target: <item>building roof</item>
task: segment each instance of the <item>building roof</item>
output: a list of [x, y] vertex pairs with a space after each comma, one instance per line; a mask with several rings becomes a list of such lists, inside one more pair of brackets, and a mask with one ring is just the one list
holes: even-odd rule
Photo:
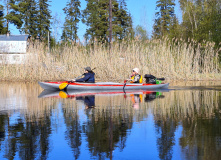
[[27, 41], [27, 40], [29, 36], [30, 35], [8, 35], [10, 36], [4, 35], [0, 35], [0, 41]]

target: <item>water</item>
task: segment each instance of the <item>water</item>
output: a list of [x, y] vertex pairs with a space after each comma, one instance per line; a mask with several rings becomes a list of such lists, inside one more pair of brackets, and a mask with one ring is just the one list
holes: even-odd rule
[[120, 91], [118, 92], [87, 93], [81, 92], [59, 92], [49, 93], [42, 90], [37, 83], [10, 83], [0, 82], [0, 159], [65, 159], [112, 159], [116, 160], [171, 159], [177, 160], [178, 159], [221, 159], [221, 82], [202, 82], [170, 83], [170, 90], [166, 90], [157, 92], [150, 92], [138, 91], [126, 93]]

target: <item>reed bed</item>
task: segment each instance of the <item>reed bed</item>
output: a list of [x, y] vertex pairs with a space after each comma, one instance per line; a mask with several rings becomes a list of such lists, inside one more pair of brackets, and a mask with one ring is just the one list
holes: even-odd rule
[[0, 80], [17, 81], [29, 81], [52, 80], [67, 80], [72, 79], [82, 74], [84, 67], [89, 66], [95, 68], [96, 78], [97, 81], [117, 81], [122, 82], [122, 80], [127, 79], [131, 73], [132, 69], [136, 67], [140, 68], [141, 74], [152, 74], [158, 77], [164, 77], [168, 80], [214, 80], [221, 79], [219, 62], [218, 57], [219, 50], [214, 50], [214, 44], [209, 42], [202, 46], [201, 44], [195, 44], [194, 42], [188, 43], [175, 40], [172, 42], [165, 38], [164, 39], [148, 41], [143, 42], [138, 40], [135, 40], [131, 42], [113, 43], [111, 53], [105, 45], [96, 44], [92, 47], [86, 47], [79, 44], [71, 45], [65, 44], [51, 49], [50, 54], [47, 49], [45, 49], [44, 44], [40, 43], [32, 42], [27, 53], [28, 57], [24, 63], [19, 65], [0, 64]]

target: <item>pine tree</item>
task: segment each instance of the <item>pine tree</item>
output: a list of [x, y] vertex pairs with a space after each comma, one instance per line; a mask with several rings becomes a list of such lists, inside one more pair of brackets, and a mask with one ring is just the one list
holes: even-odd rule
[[61, 38], [64, 42], [68, 41], [67, 34], [64, 29], [62, 32]]
[[48, 32], [50, 32], [50, 27], [51, 11], [49, 9], [49, 3], [48, 5], [49, 0], [39, 0], [38, 7], [38, 16], [37, 21], [38, 25], [37, 29], [38, 27], [38, 35], [41, 39], [43, 38], [47, 38], [48, 36]]
[[171, 22], [169, 26], [169, 33], [168, 37], [171, 39], [175, 39], [173, 38], [177, 39], [181, 38], [181, 27], [176, 16], [174, 16], [173, 18], [172, 16]]
[[86, 31], [85, 37], [86, 37], [92, 40], [92, 42], [96, 42], [94, 41], [97, 40], [100, 42], [108, 41], [108, 1], [106, 0], [85, 0], [87, 1], [87, 6], [86, 8], [83, 12], [83, 23], [85, 23], [88, 27]]
[[4, 16], [3, 7], [4, 6], [0, 5], [0, 34], [5, 34], [6, 32], [6, 27], [4, 27], [4, 21], [5, 23], [4, 19]]
[[47, 38], [49, 30], [50, 30], [50, 21], [51, 17], [49, 8], [48, 0], [38, 0], [38, 4], [36, 0], [9, 0], [8, 6], [9, 4], [10, 11], [6, 18], [9, 22], [15, 25], [20, 31], [22, 33], [28, 34], [35, 38], [38, 36], [42, 38]]
[[6, 14], [6, 19], [12, 24], [14, 24], [17, 28], [22, 33], [28, 34], [34, 37], [38, 36], [37, 35], [37, 29], [36, 31], [37, 23], [37, 5], [35, 1], [36, 0], [9, 0], [8, 6], [9, 10], [9, 12], [7, 16]]
[[23, 15], [24, 24], [22, 30], [22, 32], [30, 35], [35, 38], [38, 36], [37, 27], [37, 16], [38, 12], [37, 8], [37, 4], [35, 0], [22, 0], [22, 2], [20, 4], [21, 9], [20, 11]]
[[9, 12], [6, 16], [5, 18], [12, 24], [13, 24], [18, 28], [16, 29], [20, 29], [21, 28], [23, 23], [22, 20], [22, 14], [20, 14], [19, 1], [20, 0], [9, 0], [7, 6], [8, 4]]
[[[83, 23], [85, 23], [88, 27], [86, 31], [85, 38], [89, 38], [93, 43], [95, 39], [99, 42], [108, 42], [109, 32], [109, 0], [86, 0], [87, 2], [87, 6], [85, 10], [83, 12]], [[116, 0], [112, 0], [112, 27], [113, 37], [117, 40], [121, 40], [128, 37], [133, 37], [132, 22], [131, 16], [130, 15], [126, 10], [126, 3], [122, 0], [120, 2], [120, 6], [119, 4]]]
[[174, 0], [159, 0], [155, 3], [157, 4], [156, 9], [158, 9], [160, 10], [155, 13], [156, 17], [153, 29], [154, 30], [153, 35], [154, 38], [160, 38], [160, 37], [168, 35], [169, 31], [169, 27], [172, 19], [174, 16], [174, 7], [175, 5]]
[[63, 41], [64, 40], [74, 41], [76, 44], [76, 41], [78, 38], [77, 34], [78, 24], [79, 23], [81, 14], [80, 9], [80, 1], [78, 0], [70, 0], [67, 4], [65, 8], [63, 9], [66, 16], [64, 25], [64, 29], [62, 37], [64, 37]]
[[126, 38], [130, 38], [129, 39], [133, 37], [134, 32], [133, 31], [132, 23], [132, 19], [130, 15], [127, 11], [127, 6], [125, 0], [120, 0], [119, 3], [119, 10], [117, 16], [117, 21], [115, 22], [119, 23], [119, 27], [116, 34], [120, 41], [121, 40]]

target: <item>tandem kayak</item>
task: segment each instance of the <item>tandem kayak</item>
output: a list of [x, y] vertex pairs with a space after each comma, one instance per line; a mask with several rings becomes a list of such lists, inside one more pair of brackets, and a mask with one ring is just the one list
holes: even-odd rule
[[[66, 88], [64, 89], [71, 90], [137, 90], [141, 89], [146, 90], [167, 89], [168, 89], [169, 85], [169, 83], [155, 84], [134, 83], [124, 83], [106, 82], [88, 83], [69, 82]], [[60, 82], [38, 82], [40, 86], [44, 89], [49, 90], [61, 90], [59, 86], [60, 86], [64, 83], [67, 83], [67, 81], [62, 81]]]

